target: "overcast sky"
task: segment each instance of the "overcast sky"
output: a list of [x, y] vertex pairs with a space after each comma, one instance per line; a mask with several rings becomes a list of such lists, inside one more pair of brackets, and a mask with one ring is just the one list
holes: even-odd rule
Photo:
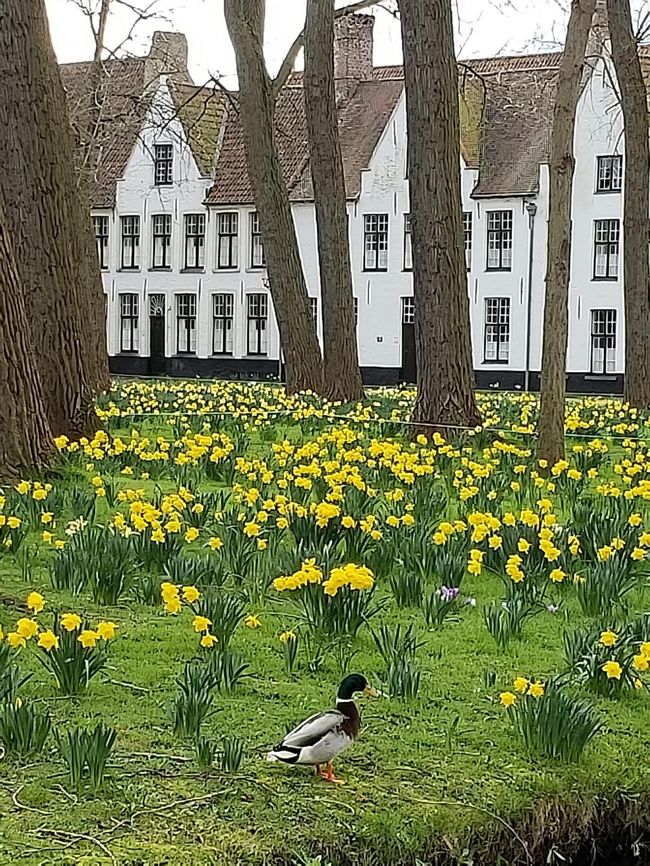
[[[563, 38], [568, 0], [453, 0], [456, 9], [457, 45], [462, 57], [475, 57], [535, 50], [557, 45]], [[128, 49], [133, 53], [146, 53], [151, 32], [155, 29], [174, 29], [184, 32], [188, 38], [190, 70], [198, 84], [207, 81], [212, 74], [225, 77], [227, 83], [232, 84], [235, 65], [223, 15], [223, 0], [157, 0], [157, 7], [164, 20], [143, 22]], [[78, 8], [80, 3], [99, 4], [99, 0], [46, 0], [55, 50], [61, 63], [88, 59], [92, 56], [93, 42], [88, 23]], [[266, 52], [270, 68], [276, 69], [290, 44], [302, 27], [306, 0], [267, 0]], [[375, 64], [399, 63], [401, 59], [399, 23], [383, 10], [376, 10]], [[122, 42], [129, 31], [134, 16], [117, 4], [109, 25], [107, 44], [112, 49]], [[632, 0], [635, 13], [650, 6], [650, 0]], [[131, 0], [145, 5], [151, 0]], [[337, 5], [344, 5], [343, 0], [337, 0]]]

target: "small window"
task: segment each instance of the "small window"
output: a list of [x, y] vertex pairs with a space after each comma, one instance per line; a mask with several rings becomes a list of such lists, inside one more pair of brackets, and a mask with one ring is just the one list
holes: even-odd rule
[[173, 182], [173, 146], [168, 144], [155, 145], [154, 150], [154, 181], [156, 186], [171, 185]]
[[261, 293], [247, 294], [247, 355], [268, 355], [268, 299], [266, 294]]
[[466, 269], [471, 271], [472, 251], [472, 238], [473, 216], [472, 211], [468, 212], [463, 212], [464, 245]]
[[229, 355], [233, 355], [233, 323], [234, 297], [232, 293], [218, 293], [213, 295], [213, 354]]
[[120, 353], [136, 353], [139, 348], [139, 331], [138, 327], [139, 319], [139, 298], [137, 294], [133, 293], [119, 295], [120, 329]]
[[153, 253], [152, 265], [153, 269], [169, 269], [171, 266], [171, 236], [172, 224], [171, 215], [164, 214], [152, 216]]
[[251, 212], [250, 217], [250, 268], [262, 268], [266, 266], [265, 252], [262, 239], [259, 215], [257, 212]]
[[237, 269], [239, 265], [238, 262], [238, 241], [239, 221], [238, 212], [227, 212], [217, 214], [217, 269]]
[[318, 299], [310, 296], [309, 300], [311, 316], [316, 327], [318, 326]]
[[401, 302], [401, 306], [402, 324], [415, 324], [415, 301], [414, 297], [402, 297]]
[[104, 270], [108, 269], [108, 251], [109, 229], [109, 220], [108, 216], [93, 216], [93, 224], [99, 263], [101, 269]]
[[140, 266], [140, 216], [126, 216], [121, 218], [121, 268], [124, 270], [137, 270]]
[[199, 270], [204, 268], [205, 260], [205, 214], [187, 214], [185, 217], [185, 261], [184, 268], [188, 270]]
[[176, 296], [177, 314], [177, 354], [196, 354], [196, 295], [192, 294], [181, 294]]
[[365, 214], [364, 219], [364, 250], [363, 271], [387, 271], [388, 267], [388, 214]]
[[403, 269], [406, 271], [412, 271], [412, 246], [411, 223], [411, 214], [404, 214], [404, 246]]
[[618, 278], [619, 268], [619, 255], [620, 223], [619, 219], [608, 219], [594, 221], [594, 280], [614, 280]]
[[596, 374], [614, 373], [616, 366], [616, 343], [617, 311], [613, 309], [596, 309], [591, 311], [591, 373]]
[[509, 359], [510, 331], [510, 298], [485, 298], [484, 363], [507, 363]]
[[491, 211], [487, 213], [488, 232], [487, 237], [488, 250], [487, 259], [487, 270], [512, 270], [513, 214], [511, 210], [503, 211]]
[[354, 318], [355, 326], [358, 326], [359, 320], [359, 301], [357, 297], [353, 297], [354, 309]]
[[596, 192], [620, 192], [622, 187], [622, 155], [611, 155], [597, 157], [597, 171]]

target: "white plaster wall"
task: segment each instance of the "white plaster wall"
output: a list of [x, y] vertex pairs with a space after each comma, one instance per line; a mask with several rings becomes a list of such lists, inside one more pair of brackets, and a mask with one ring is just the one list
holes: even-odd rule
[[[119, 354], [119, 293], [136, 292], [140, 297], [140, 356], [149, 355], [147, 296], [163, 291], [167, 304], [167, 356], [176, 354], [176, 293], [197, 293], [197, 357], [209, 358], [212, 347], [212, 293], [227, 291], [234, 293], [234, 358], [246, 358], [246, 294], [269, 291], [266, 270], [250, 268], [249, 216], [253, 206], [205, 209], [203, 202], [211, 179], [202, 176], [184, 140], [179, 121], [172, 120], [161, 130], [160, 115], [172, 110], [166, 85], [160, 84], [156, 115], [150, 118], [118, 184], [116, 211], [96, 211], [110, 216], [109, 267], [103, 278], [108, 300], [109, 353]], [[406, 128], [405, 105], [403, 96], [383, 133], [367, 171], [362, 174], [360, 199], [348, 204], [353, 285], [359, 306], [358, 336], [361, 366], [399, 369], [402, 362], [401, 331], [401, 298], [412, 295], [412, 274], [403, 270], [404, 216], [409, 211], [406, 172]], [[495, 383], [505, 371], [524, 371], [526, 364], [530, 219], [523, 197], [473, 200], [471, 194], [477, 179], [476, 171], [465, 168], [461, 160], [463, 209], [473, 213], [472, 259], [468, 282], [474, 368], [490, 372]], [[621, 281], [593, 281], [593, 220], [622, 216], [622, 193], [595, 194], [596, 157], [622, 151], [621, 122], [611, 87], [602, 72], [595, 75], [580, 99], [576, 130], [576, 171], [574, 185], [574, 233], [570, 295], [569, 372], [588, 372], [590, 360], [590, 309], [611, 308], [618, 310], [617, 372], [623, 372], [624, 330]], [[529, 200], [536, 205], [532, 291], [530, 297], [530, 370], [540, 370], [548, 208], [548, 167], [540, 166], [540, 192]], [[487, 297], [509, 297], [511, 302], [510, 355], [508, 364], [484, 364], [484, 310]], [[318, 299], [318, 331], [323, 334], [314, 207], [311, 203], [292, 205], [308, 292]], [[505, 209], [513, 211], [513, 255], [511, 271], [487, 272], [487, 211]], [[389, 214], [389, 264], [387, 272], [363, 272], [363, 216], [370, 213]], [[206, 212], [205, 273], [183, 273], [183, 215]], [[216, 270], [217, 213], [235, 209], [239, 215], [239, 266], [231, 271]], [[159, 213], [172, 214], [172, 271], [151, 271], [151, 215]], [[136, 272], [120, 272], [120, 216], [141, 215], [141, 269]], [[174, 184], [170, 187], [154, 187], [152, 151], [155, 143], [174, 144]], [[279, 360], [278, 330], [269, 303], [268, 359]]]
[[[110, 355], [119, 354], [119, 293], [134, 292], [140, 296], [139, 336], [140, 344], [139, 355], [149, 355], [148, 312], [148, 296], [155, 293], [165, 293], [167, 305], [166, 328], [166, 355], [176, 354], [176, 317], [175, 294], [196, 292], [199, 323], [207, 318], [202, 314], [207, 303], [204, 273], [182, 273], [184, 262], [184, 214], [205, 213], [203, 202], [211, 180], [201, 175], [189, 148], [185, 145], [181, 122], [174, 118], [174, 110], [167, 86], [161, 82], [154, 104], [126, 167], [124, 176], [117, 184], [116, 209], [110, 213], [109, 268], [104, 274], [104, 284], [108, 297], [108, 342]], [[169, 271], [152, 270], [152, 215], [170, 214], [172, 218], [171, 267]], [[141, 223], [140, 252], [140, 270], [121, 271], [121, 216], [139, 215]], [[173, 181], [172, 186], [154, 186], [153, 154], [154, 144], [172, 144], [174, 148]], [[208, 351], [204, 330], [200, 329], [197, 335], [197, 355], [205, 357]]]
[[614, 281], [594, 280], [594, 220], [617, 218], [622, 221], [623, 192], [596, 193], [597, 157], [623, 152], [622, 123], [620, 111], [606, 70], [601, 65], [590, 81], [581, 97], [578, 110], [575, 136], [576, 164], [573, 207], [573, 241], [569, 308], [570, 315], [568, 355], [568, 369], [573, 372], [586, 372], [590, 370], [591, 333], [590, 310], [595, 309], [617, 309], [616, 373], [624, 372], [624, 328], [622, 274], [623, 242], [619, 251], [619, 279]]

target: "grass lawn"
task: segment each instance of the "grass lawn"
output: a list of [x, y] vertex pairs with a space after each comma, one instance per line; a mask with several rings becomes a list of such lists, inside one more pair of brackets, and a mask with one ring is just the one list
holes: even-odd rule
[[[545, 683], [565, 671], [564, 633], [593, 628], [618, 632], [647, 609], [647, 563], [638, 560], [633, 584], [603, 613], [584, 615], [572, 574], [593, 580], [597, 560], [589, 533], [618, 519], [626, 547], [611, 556], [628, 559], [648, 523], [644, 481], [650, 469], [643, 424], [612, 401], [584, 401], [570, 410], [587, 424], [575, 445], [611, 438], [588, 481], [583, 450], [567, 456], [581, 479], [551, 476], [535, 487], [536, 464], [523, 432], [535, 411], [528, 397], [483, 397], [484, 416], [513, 433], [502, 438], [516, 451], [484, 450], [497, 436], [484, 433], [457, 451], [412, 443], [379, 421], [405, 417], [410, 396], [391, 392], [350, 413], [351, 438], [336, 438], [342, 424], [321, 418], [315, 401], [289, 401], [265, 386], [149, 385], [126, 383], [110, 397], [116, 409], [102, 419], [109, 440], [62, 452], [63, 468], [45, 480], [53, 485], [44, 502], [8, 489], [2, 514], [20, 514], [25, 539], [0, 553], [0, 623], [6, 635], [27, 612], [24, 599], [35, 589], [44, 595], [46, 608], [35, 616], [43, 630], [51, 626], [53, 612], [77, 611], [91, 622], [110, 620], [119, 626], [106, 666], [78, 697], [61, 695], [33, 639], [11, 658], [32, 677], [18, 691], [21, 701], [49, 714], [57, 731], [104, 722], [118, 731], [103, 788], [72, 787], [51, 734], [42, 752], [24, 761], [0, 760], [0, 863], [198, 866], [205, 864], [316, 864], [372, 864], [546, 862], [552, 846], [569, 855], [596, 819], [617, 809], [642, 829], [650, 800], [650, 767], [645, 759], [650, 721], [650, 697], [645, 688], [624, 690], [618, 699], [600, 695], [571, 677], [563, 687], [570, 696], [588, 700], [603, 726], [577, 763], [566, 763], [526, 750], [498, 699], [518, 675]], [[201, 649], [187, 604], [176, 616], [142, 600], [141, 581], [157, 586], [165, 578], [151, 533], [171, 517], [147, 511], [136, 568], [116, 604], [99, 604], [89, 583], [76, 591], [51, 587], [50, 564], [82, 541], [90, 530], [131, 543], [135, 501], [157, 508], [182, 485], [195, 496], [180, 511], [182, 527], [170, 557], [212, 556], [223, 594], [241, 599], [244, 612], [259, 617], [258, 628], [236, 627], [230, 647], [248, 666], [249, 676], [230, 692], [214, 689], [212, 710], [200, 733], [218, 746], [224, 736], [243, 740], [245, 758], [234, 773], [198, 767], [193, 742], [173, 736], [169, 713], [185, 663], [218, 650]], [[387, 693], [387, 669], [370, 630], [414, 624], [420, 644], [415, 663], [421, 678], [416, 697], [358, 698], [363, 721], [360, 738], [334, 766], [347, 784], [334, 787], [301, 768], [266, 763], [264, 753], [301, 719], [332, 706], [343, 674], [357, 670]], [[318, 654], [316, 630], [300, 618], [300, 590], [278, 592], [271, 581], [292, 570], [308, 552], [332, 566], [363, 559], [375, 572], [374, 600], [384, 606], [354, 638], [322, 639]], [[391, 529], [386, 515], [415, 515], [414, 534], [424, 524], [434, 560], [446, 546], [464, 565], [472, 548], [485, 552], [481, 574], [464, 573], [456, 611], [439, 626], [428, 627], [420, 604], [398, 608], [391, 576], [419, 571], [403, 525]], [[525, 509], [557, 517], [552, 531], [559, 558], [548, 564], [538, 550], [536, 577], [524, 556], [522, 588], [536, 579], [541, 589], [521, 636], [500, 649], [484, 624], [486, 607], [518, 596], [505, 577], [502, 560], [517, 552], [503, 516], [515, 513], [517, 535], [536, 538], [540, 527], [523, 527], [518, 518]], [[130, 412], [246, 412], [239, 419], [205, 416], [211, 435], [222, 432], [235, 445], [226, 457], [210, 458], [225, 440], [202, 445], [194, 434]], [[319, 529], [314, 515], [288, 514], [290, 530], [277, 525], [284, 497], [308, 508], [340, 486], [339, 514]], [[340, 522], [345, 513], [359, 521], [375, 513], [381, 538], [357, 534], [357, 558]], [[474, 541], [469, 516], [491, 512], [502, 525]], [[239, 577], [232, 576], [228, 549], [250, 550], [265, 541]], [[279, 635], [289, 628], [298, 634], [298, 659], [289, 673]], [[463, 519], [468, 527], [441, 545], [432, 541], [439, 522]], [[103, 491], [77, 536], [65, 534], [67, 522], [80, 516], [100, 484]], [[427, 593], [452, 579], [438, 566], [420, 586]], [[155, 459], [158, 434], [170, 439], [169, 459]], [[603, 509], [602, 522], [581, 514], [579, 501]], [[284, 461], [272, 447], [287, 437], [295, 449]], [[439, 491], [441, 514], [425, 513], [431, 490]], [[202, 494], [215, 499], [203, 513], [190, 513]], [[562, 566], [567, 576], [561, 583], [548, 580], [550, 569]], [[569, 529], [580, 539], [580, 554], [570, 554]], [[121, 501], [119, 491], [143, 489], [137, 500]], [[259, 534], [248, 538], [242, 527], [257, 520]], [[414, 466], [429, 466], [431, 471], [409, 480]], [[641, 523], [630, 530], [628, 512], [641, 515]], [[357, 469], [366, 487], [360, 491], [351, 480]], [[503, 538], [501, 552], [490, 547], [489, 537]], [[612, 483], [631, 496], [609, 496]], [[300, 477], [313, 479], [311, 489], [294, 484]], [[134, 446], [132, 431], [151, 440]], [[280, 420], [269, 415], [275, 407], [289, 414]], [[224, 540], [223, 549], [210, 549], [214, 537]], [[198, 538], [183, 540], [192, 525]], [[230, 465], [220, 478], [212, 468]], [[296, 555], [296, 538], [306, 541]]]

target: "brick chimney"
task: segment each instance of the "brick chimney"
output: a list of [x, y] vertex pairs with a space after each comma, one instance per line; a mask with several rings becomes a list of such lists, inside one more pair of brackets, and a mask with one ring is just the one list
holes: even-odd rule
[[335, 25], [334, 57], [337, 97], [342, 100], [350, 96], [359, 82], [373, 79], [373, 34], [375, 19], [373, 15], [350, 14], [336, 18]]
[[148, 84], [158, 80], [160, 76], [164, 75], [173, 77], [181, 81], [191, 81], [188, 70], [188, 46], [186, 37], [183, 33], [168, 31], [154, 31], [150, 51], [145, 60], [145, 77]]

